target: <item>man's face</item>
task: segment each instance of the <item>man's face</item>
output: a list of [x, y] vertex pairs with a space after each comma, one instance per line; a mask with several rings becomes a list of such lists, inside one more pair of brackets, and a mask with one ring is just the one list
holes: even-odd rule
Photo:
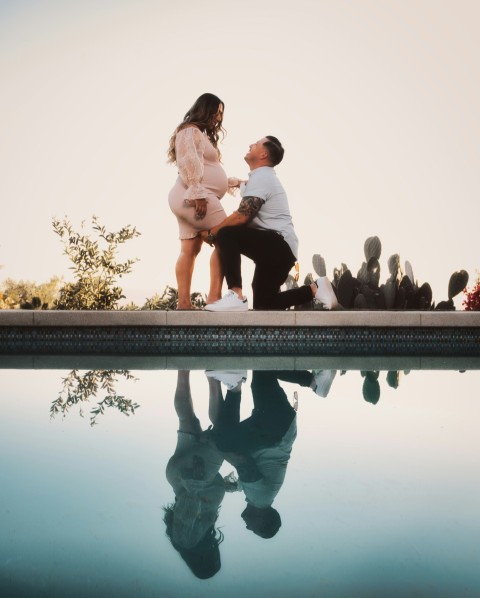
[[265, 157], [266, 151], [263, 144], [268, 139], [265, 137], [253, 143], [249, 146], [249, 150], [245, 156], [244, 160], [248, 163], [256, 162], [261, 159]]

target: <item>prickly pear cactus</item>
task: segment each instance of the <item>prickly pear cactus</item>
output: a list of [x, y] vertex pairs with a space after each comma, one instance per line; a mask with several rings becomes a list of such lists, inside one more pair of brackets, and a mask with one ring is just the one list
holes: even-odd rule
[[317, 276], [321, 277], [325, 277], [326, 275], [326, 267], [324, 258], [320, 255], [319, 254], [315, 254], [312, 259], [312, 263], [314, 271], [316, 272]]
[[346, 270], [339, 279], [337, 286], [337, 295], [338, 301], [343, 308], [348, 309], [352, 307], [355, 287], [356, 282], [351, 273], [350, 270]]
[[368, 309], [368, 306], [367, 301], [365, 297], [362, 293], [360, 293], [356, 295], [354, 302], [354, 309], [358, 309], [359, 310], [364, 309]]
[[334, 268], [333, 275], [333, 284], [338, 287], [338, 282], [340, 278], [348, 268], [346, 264], [342, 263], [340, 268]]
[[430, 309], [432, 305], [432, 291], [431, 287], [429, 283], [425, 283], [418, 289], [419, 305], [419, 309], [424, 310]]
[[369, 280], [369, 273], [367, 267], [367, 263], [363, 262], [358, 272], [357, 273], [357, 278], [361, 284], [368, 284]]
[[367, 262], [372, 258], [376, 258], [378, 260], [380, 257], [382, 248], [380, 239], [376, 236], [372, 236], [367, 238], [364, 244], [364, 250], [365, 258]]
[[298, 288], [298, 285], [293, 276], [289, 274], [285, 282], [285, 286], [286, 286], [288, 290], [290, 290], [294, 288]]
[[405, 260], [405, 273], [408, 277], [413, 285], [415, 285], [415, 281], [414, 277], [413, 270], [411, 263], [407, 260], [406, 262]]
[[368, 280], [367, 284], [378, 288], [379, 284], [380, 276], [380, 265], [377, 257], [371, 257], [368, 261], [367, 266]]
[[402, 277], [402, 273], [400, 263], [400, 256], [397, 254], [393, 254], [388, 260], [388, 267], [390, 274], [389, 280], [394, 281], [400, 281]]
[[450, 278], [448, 288], [448, 298], [451, 299], [461, 292], [467, 286], [469, 277], [468, 273], [464, 270], [460, 270], [453, 273]]
[[394, 308], [396, 301], [396, 292], [397, 288], [395, 282], [390, 281], [383, 285], [382, 284], [381, 291], [385, 300], [386, 309], [388, 310]]

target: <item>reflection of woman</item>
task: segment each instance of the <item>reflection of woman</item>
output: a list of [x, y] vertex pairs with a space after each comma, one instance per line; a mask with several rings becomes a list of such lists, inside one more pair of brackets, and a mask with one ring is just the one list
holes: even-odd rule
[[[200, 423], [194, 412], [188, 371], [179, 371], [175, 396], [175, 407], [179, 420], [179, 426], [176, 450], [168, 463], [166, 471], [167, 478], [175, 493], [175, 503], [165, 508], [166, 532], [173, 546], [180, 554], [195, 575], [203, 579], [213, 577], [221, 567], [219, 545], [224, 537], [215, 527], [220, 505], [225, 493], [225, 484], [219, 472], [223, 458], [215, 447], [209, 443], [202, 431]], [[222, 397], [212, 392], [210, 398], [210, 417], [213, 423], [216, 416], [218, 402]]]
[[[171, 137], [168, 152], [168, 161], [177, 165], [179, 175], [175, 184], [169, 194], [169, 204], [178, 221], [181, 247], [180, 254], [176, 264], [176, 274], [178, 290], [178, 309], [192, 309], [190, 297], [192, 276], [196, 257], [201, 249], [202, 241], [198, 233], [202, 230], [207, 230], [221, 222], [227, 216], [220, 201], [227, 190], [229, 183], [225, 172], [220, 163], [220, 153], [218, 149], [219, 133], [223, 131], [222, 125], [224, 106], [223, 102], [213, 94], [205, 93], [197, 99]], [[207, 304], [220, 299], [223, 278], [217, 250], [213, 250], [210, 262], [210, 287]], [[238, 186], [238, 180], [231, 179], [232, 186]]]

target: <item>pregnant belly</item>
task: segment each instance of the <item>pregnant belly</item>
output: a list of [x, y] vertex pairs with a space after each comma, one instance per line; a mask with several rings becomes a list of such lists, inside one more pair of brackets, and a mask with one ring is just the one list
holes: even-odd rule
[[215, 164], [211, 164], [205, 163], [204, 168], [204, 175], [202, 181], [203, 186], [219, 198], [223, 197], [227, 190], [228, 186], [228, 181], [227, 176], [223, 168], [219, 163]]

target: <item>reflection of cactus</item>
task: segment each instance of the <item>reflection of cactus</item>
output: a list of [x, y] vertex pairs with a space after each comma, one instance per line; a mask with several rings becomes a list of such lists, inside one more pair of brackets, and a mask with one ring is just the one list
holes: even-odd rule
[[387, 374], [387, 383], [390, 387], [394, 389], [398, 388], [399, 384], [399, 372], [397, 371], [389, 371]]
[[362, 393], [365, 400], [366, 401], [372, 404], [377, 404], [380, 398], [380, 386], [378, 380], [379, 372], [368, 371], [366, 372], [362, 372], [362, 376], [364, 376], [364, 381], [362, 389]]

